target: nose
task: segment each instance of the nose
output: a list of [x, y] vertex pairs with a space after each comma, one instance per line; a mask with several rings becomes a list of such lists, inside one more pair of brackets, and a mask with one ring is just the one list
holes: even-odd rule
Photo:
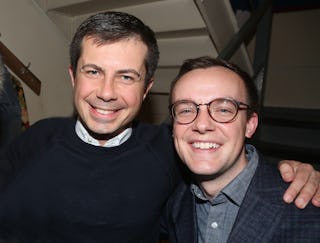
[[204, 133], [208, 131], [211, 131], [215, 129], [215, 124], [213, 120], [210, 116], [207, 109], [206, 105], [202, 105], [200, 106], [199, 107], [198, 114], [196, 118], [193, 123], [193, 127], [192, 127], [194, 131], [198, 131], [200, 133]]
[[116, 99], [116, 88], [114, 80], [115, 79], [111, 76], [106, 75], [100, 82], [97, 91], [97, 97], [105, 101], [114, 100]]

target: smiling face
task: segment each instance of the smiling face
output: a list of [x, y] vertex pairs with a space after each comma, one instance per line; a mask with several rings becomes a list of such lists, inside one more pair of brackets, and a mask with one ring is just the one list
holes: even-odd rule
[[[245, 166], [247, 162], [246, 160], [244, 144], [245, 137], [251, 137], [255, 131], [258, 121], [256, 113], [248, 120], [246, 110], [240, 110], [234, 120], [229, 123], [219, 123], [213, 120], [208, 113], [206, 106], [200, 106], [198, 116], [192, 123], [183, 125], [173, 122], [174, 144], [179, 155], [184, 162], [195, 175], [213, 178], [221, 177], [227, 179], [223, 181], [230, 182]], [[237, 74], [227, 68], [218, 66], [193, 70], [183, 75], [177, 82], [172, 91], [172, 102], [174, 103], [180, 100], [189, 100], [199, 104], [204, 104], [218, 98], [231, 98], [247, 104], [247, 96], [243, 81]]]
[[[146, 70], [144, 62], [147, 52], [147, 47], [143, 42], [134, 37], [111, 43], [102, 44], [98, 45], [93, 38], [85, 38], [82, 43], [82, 53], [78, 61], [76, 77], [70, 68], [69, 71], [74, 89], [74, 103], [81, 121], [93, 135], [99, 138], [101, 144], [107, 140], [123, 131], [136, 116], [147, 93], [152, 86], [152, 82], [145, 88], [145, 76]], [[132, 82], [132, 77], [138, 79]]]

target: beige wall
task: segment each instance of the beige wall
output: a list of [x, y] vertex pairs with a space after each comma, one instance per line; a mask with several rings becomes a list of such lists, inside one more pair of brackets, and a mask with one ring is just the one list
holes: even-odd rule
[[273, 23], [271, 47], [269, 59], [269, 68], [266, 85], [265, 94], [265, 99], [264, 104], [267, 106], [275, 106], [295, 108], [305, 108], [320, 109], [320, 26], [320, 9], [315, 10], [310, 10], [284, 13], [274, 14]]
[[31, 124], [42, 118], [54, 116], [69, 116], [72, 112], [72, 91], [67, 70], [69, 61], [68, 58], [68, 42], [56, 27], [46, 16], [31, 0], [1, 0], [0, 7], [0, 31], [1, 35], [0, 40], [26, 65], [31, 62], [30, 70], [42, 81], [41, 93], [39, 97], [30, 89], [25, 85], [23, 85], [27, 102], [29, 117]]
[[[67, 71], [69, 61], [68, 52], [69, 42], [62, 33], [35, 4], [32, 0], [1, 0], [0, 7], [0, 39], [24, 64], [31, 63], [30, 69], [42, 82], [41, 96], [36, 95], [24, 84], [24, 88], [28, 107], [30, 122], [32, 123], [42, 118], [54, 116], [67, 116], [72, 114], [72, 90]], [[297, 12], [283, 13], [274, 15], [269, 67], [266, 84], [264, 105], [269, 106], [312, 108], [320, 109], [320, 57], [320, 29], [318, 25], [320, 21], [320, 10], [310, 10]], [[152, 99], [157, 111], [155, 117], [156, 122], [162, 121], [167, 111], [167, 97], [161, 97]], [[157, 72], [157, 79], [161, 80], [161, 72]]]

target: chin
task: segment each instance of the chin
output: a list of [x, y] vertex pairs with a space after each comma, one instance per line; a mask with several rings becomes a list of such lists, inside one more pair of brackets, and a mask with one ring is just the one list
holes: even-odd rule
[[197, 175], [198, 175], [202, 176], [200, 175], [207, 176], [212, 175], [218, 172], [217, 171], [217, 170], [213, 168], [211, 168], [200, 166], [188, 166], [191, 172]]
[[88, 130], [92, 133], [100, 135], [112, 133], [113, 131], [111, 126], [109, 125], [103, 124], [103, 125], [98, 123], [92, 122], [88, 122], [86, 126]]
[[104, 135], [111, 134], [115, 133], [115, 130], [110, 127], [106, 128], [99, 128], [95, 127], [94, 129], [90, 129], [91, 131], [92, 132], [98, 135]]

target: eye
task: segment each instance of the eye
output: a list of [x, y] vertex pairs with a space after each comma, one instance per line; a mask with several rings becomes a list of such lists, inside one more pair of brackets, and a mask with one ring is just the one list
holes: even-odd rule
[[189, 108], [184, 108], [177, 111], [179, 112], [177, 113], [182, 114], [187, 114], [193, 111]]
[[139, 81], [139, 76], [134, 74], [135, 73], [122, 73], [115, 76], [115, 78], [116, 82], [126, 84], [131, 84], [135, 82]]
[[88, 70], [85, 72], [89, 75], [95, 76], [99, 75], [100, 72], [97, 70], [91, 69], [93, 70]]
[[222, 108], [218, 108], [218, 111], [221, 113], [232, 113], [232, 109], [229, 107], [220, 107]]
[[121, 76], [122, 80], [127, 81], [133, 81], [136, 79], [134, 77], [127, 75], [123, 75]]
[[97, 69], [90, 67], [85, 67], [81, 69], [81, 70], [87, 78], [95, 79], [99, 78], [103, 75], [102, 70]]
[[226, 105], [221, 105], [219, 106], [214, 108], [214, 112], [221, 115], [227, 115], [234, 114], [235, 110], [234, 107]]
[[175, 107], [175, 111], [176, 115], [183, 116], [189, 115], [194, 113], [196, 112], [194, 107], [192, 105], [184, 104], [179, 104], [179, 105]]

